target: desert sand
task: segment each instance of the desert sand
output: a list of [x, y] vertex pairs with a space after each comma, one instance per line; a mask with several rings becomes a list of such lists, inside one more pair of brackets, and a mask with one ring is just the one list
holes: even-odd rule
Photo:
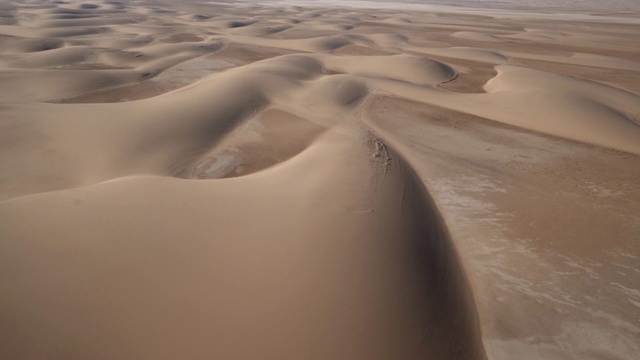
[[320, 1], [80, 1], [25, 0], [0, 2], [0, 359], [544, 359], [637, 359], [640, 348], [640, 7], [633, 1], [448, 2]]

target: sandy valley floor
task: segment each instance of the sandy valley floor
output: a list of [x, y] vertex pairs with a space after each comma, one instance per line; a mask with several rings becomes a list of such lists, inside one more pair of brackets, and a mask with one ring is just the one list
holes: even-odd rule
[[640, 8], [632, 1], [615, 1], [605, 8], [596, 2], [539, 2], [538, 8], [523, 0], [510, 3], [461, 1], [454, 5], [373, 1], [85, 1], [21, 0], [0, 3], [0, 359], [545, 359], [634, 360], [640, 352]]

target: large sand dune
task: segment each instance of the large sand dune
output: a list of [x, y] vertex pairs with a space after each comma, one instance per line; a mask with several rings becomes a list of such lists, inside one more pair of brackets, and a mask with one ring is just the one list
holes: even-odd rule
[[613, 8], [554, 6], [538, 12], [514, 3], [507, 8], [444, 5], [363, 1], [296, 1], [249, 2], [24, 0], [0, 3], [0, 359], [19, 359], [589, 359], [634, 359], [640, 351], [640, 221], [640, 45], [635, 12], [620, 2]]

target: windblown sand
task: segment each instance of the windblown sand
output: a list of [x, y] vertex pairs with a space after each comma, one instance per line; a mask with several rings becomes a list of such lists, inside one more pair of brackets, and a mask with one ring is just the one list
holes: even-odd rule
[[546, 359], [637, 359], [640, 347], [640, 13], [637, 3], [618, 1], [607, 8], [592, 1], [580, 9], [577, 3], [501, 3], [462, 1], [459, 5], [362, 1], [288, 1], [254, 2], [22, 0], [0, 4], [0, 359]]

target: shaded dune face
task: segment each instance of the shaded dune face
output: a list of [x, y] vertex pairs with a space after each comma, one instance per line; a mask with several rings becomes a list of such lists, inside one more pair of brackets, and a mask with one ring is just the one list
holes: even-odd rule
[[400, 222], [406, 227], [395, 234], [410, 233], [407, 237], [410, 241], [407, 247], [407, 252], [399, 261], [415, 261], [422, 278], [414, 287], [425, 286], [426, 299], [418, 307], [426, 305], [427, 310], [423, 325], [427, 329], [423, 340], [430, 348], [424, 355], [436, 358], [485, 359], [484, 349], [480, 338], [480, 333], [475, 304], [461, 264], [447, 228], [435, 204], [412, 167], [393, 151], [389, 154], [395, 159], [402, 175], [402, 190], [396, 196], [400, 195]]
[[[416, 13], [380, 1], [374, 8], [238, 2], [152, 1], [22, 1], [0, 4], [0, 277], [0, 353], [11, 359], [68, 358], [141, 359], [571, 359], [629, 359], [638, 347], [633, 340], [640, 325], [622, 318], [637, 307], [633, 281], [631, 261], [636, 258], [637, 211], [633, 205], [640, 194], [627, 180], [637, 178], [640, 130], [640, 103], [635, 31], [627, 16], [604, 13], [596, 15], [547, 14], [447, 8], [408, 4]], [[605, 251], [595, 234], [616, 228], [615, 250]], [[580, 272], [620, 296], [605, 297], [586, 286]], [[566, 216], [579, 231], [571, 233], [559, 214]], [[560, 24], [554, 16], [568, 16], [575, 24]], [[593, 253], [616, 265], [595, 264]], [[595, 329], [617, 335], [615, 341]], [[563, 243], [580, 243], [579, 251]]]
[[321, 134], [327, 129], [306, 120], [285, 112], [276, 110], [267, 110], [239, 127], [217, 146], [213, 150], [206, 153], [177, 173], [189, 178], [208, 179], [242, 176], [265, 169], [287, 160], [303, 151]]

